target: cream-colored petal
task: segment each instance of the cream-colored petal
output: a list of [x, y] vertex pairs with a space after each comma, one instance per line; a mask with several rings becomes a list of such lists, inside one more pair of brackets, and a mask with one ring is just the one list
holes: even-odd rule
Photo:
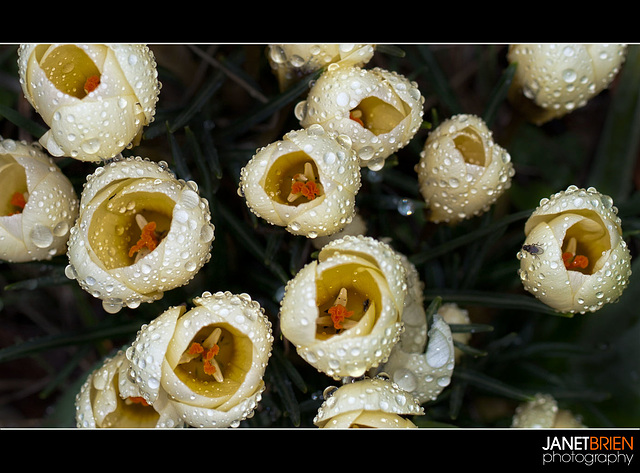
[[392, 351], [388, 360], [381, 369], [395, 383], [402, 389], [410, 393], [421, 403], [433, 400], [449, 385], [455, 364], [455, 354], [452, 335], [449, 326], [437, 312], [433, 318], [433, 325], [429, 328], [427, 350], [423, 352], [407, 352], [401, 344], [396, 345]]
[[163, 361], [177, 326], [179, 319], [185, 311], [185, 307], [179, 306], [170, 308], [149, 323], [142, 326], [138, 332], [135, 340], [126, 351], [126, 356], [131, 365], [131, 374], [141, 392], [141, 396], [145, 398], [148, 403], [153, 404], [158, 398], [161, 388]]

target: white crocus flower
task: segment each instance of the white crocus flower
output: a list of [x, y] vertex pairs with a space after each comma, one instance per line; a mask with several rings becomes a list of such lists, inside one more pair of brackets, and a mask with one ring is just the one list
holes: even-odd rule
[[314, 421], [315, 425], [321, 428], [379, 428], [383, 429], [400, 428], [416, 428], [410, 417], [418, 415], [425, 415], [423, 409], [412, 395], [401, 389], [391, 381], [383, 378], [365, 378], [344, 384], [338, 388], [328, 388], [325, 392], [325, 400], [319, 409]]
[[330, 64], [336, 64], [362, 67], [373, 57], [376, 45], [370, 44], [304, 44], [268, 44], [267, 49], [267, 57], [270, 65], [277, 77], [281, 90], [285, 90], [292, 84], [306, 75]]
[[423, 107], [424, 99], [415, 83], [398, 73], [378, 68], [370, 69], [332, 64], [321, 75], [310, 90], [306, 99], [296, 106], [295, 113], [301, 124], [305, 128], [315, 124], [321, 125], [327, 130], [350, 136], [359, 159], [360, 165], [375, 170], [381, 169], [389, 156], [406, 145], [417, 132], [422, 123]]
[[617, 75], [626, 58], [626, 45], [620, 44], [514, 44], [509, 47], [508, 56], [509, 62], [518, 64], [509, 93], [509, 99], [518, 108], [535, 124], [540, 125], [553, 119], [562, 117], [578, 108], [585, 106], [588, 101], [608, 87]]
[[444, 121], [429, 134], [415, 169], [418, 175], [420, 191], [430, 210], [429, 219], [434, 222], [456, 223], [484, 213], [510, 186], [514, 170], [509, 153], [495, 142], [491, 132], [484, 121], [475, 115], [461, 114], [452, 117]]
[[206, 293], [193, 300], [195, 307], [187, 311], [184, 306], [170, 308], [140, 330], [135, 340], [126, 352], [131, 364], [131, 373], [147, 403], [154, 405], [166, 393], [184, 422], [192, 427], [235, 427], [243, 420], [252, 415], [265, 388], [263, 377], [271, 352], [273, 339], [270, 322], [260, 305], [246, 294], [237, 295], [226, 292]]
[[142, 397], [138, 388], [129, 376], [130, 365], [126, 358], [124, 350], [119, 350], [115, 355], [106, 358], [101, 366], [90, 373], [76, 397], [76, 424], [78, 428], [176, 428], [183, 427], [184, 423], [176, 410], [166, 395], [162, 394], [152, 407]]
[[345, 236], [326, 245], [320, 252], [317, 259], [303, 267], [294, 278], [287, 283], [281, 304], [280, 319], [282, 334], [294, 345], [302, 358], [317, 369], [336, 379], [361, 376], [367, 371], [385, 361], [402, 332], [402, 313], [407, 287], [405, 268], [398, 254], [388, 245], [372, 238], [360, 236]]
[[81, 197], [79, 216], [69, 238], [67, 276], [78, 281], [82, 288], [103, 301], [104, 308], [109, 312], [116, 312], [124, 306], [136, 307], [141, 303], [160, 299], [165, 291], [187, 284], [210, 258], [210, 248], [215, 235], [208, 202], [199, 196], [196, 184], [177, 179], [164, 162], [158, 163], [138, 157], [115, 160], [98, 169], [87, 178]]
[[549, 306], [561, 312], [574, 313], [594, 312], [607, 303], [615, 302], [626, 288], [630, 274], [630, 251], [622, 237], [621, 222], [611, 198], [600, 193], [595, 188], [581, 189], [571, 185], [565, 190], [542, 200], [525, 225], [525, 243], [517, 255], [520, 260], [519, 274], [525, 289]]
[[282, 139], [260, 149], [241, 171], [240, 190], [250, 210], [271, 224], [285, 227], [290, 233], [313, 238], [338, 232], [351, 221], [355, 212], [355, 197], [360, 187], [360, 170], [348, 138], [339, 136], [335, 138], [318, 125], [307, 129], [288, 132]]
[[0, 260], [11, 262], [22, 262], [49, 259], [65, 252], [70, 229], [73, 225], [78, 214], [78, 199], [71, 183], [56, 165], [51, 157], [44, 152], [39, 144], [15, 141], [10, 139], [0, 139]]
[[40, 139], [40, 143], [54, 156], [67, 156], [84, 161], [102, 161], [117, 156], [125, 147], [139, 143], [143, 127], [153, 120], [160, 89], [154, 56], [146, 45], [138, 44], [21, 44], [18, 50], [18, 61], [20, 81], [26, 99], [35, 109], [50, 128]]
[[512, 428], [540, 428], [544, 429], [555, 428], [567, 429], [568, 428], [585, 428], [580, 419], [570, 412], [559, 408], [557, 402], [551, 395], [538, 393], [533, 400], [520, 404], [517, 408], [512, 420]]
[[450, 328], [439, 314], [433, 314], [433, 324], [429, 327], [424, 307], [423, 294], [423, 284], [415, 267], [403, 255], [403, 260], [408, 276], [408, 288], [402, 318], [405, 329], [401, 336], [399, 343], [394, 346], [388, 359], [379, 370], [389, 376], [391, 380], [404, 390], [410, 393], [421, 403], [431, 400], [435, 400], [445, 387], [449, 385], [455, 364], [453, 340]]

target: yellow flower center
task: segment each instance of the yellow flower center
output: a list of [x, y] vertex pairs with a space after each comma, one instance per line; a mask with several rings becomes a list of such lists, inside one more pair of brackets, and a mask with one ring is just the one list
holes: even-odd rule
[[316, 281], [317, 298], [316, 303], [320, 314], [316, 320], [316, 339], [326, 339], [354, 327], [359, 324], [364, 329], [373, 325], [377, 316], [376, 307], [381, 307], [381, 299], [380, 290], [375, 280], [372, 276], [369, 268], [365, 268], [356, 264], [351, 265], [343, 265], [326, 270]]
[[375, 96], [364, 98], [354, 109], [350, 109], [350, 118], [359, 123], [365, 128], [371, 131], [373, 134], [378, 135], [390, 132], [407, 116], [409, 107], [402, 101], [404, 112], [397, 109], [397, 108]]
[[22, 212], [28, 200], [28, 196], [25, 169], [12, 158], [4, 160], [0, 155], [0, 187], [3, 191], [4, 196], [1, 200], [0, 205], [0, 216], [8, 216]]
[[592, 274], [598, 261], [606, 251], [611, 250], [611, 244], [608, 231], [605, 226], [595, 213], [590, 211], [583, 213], [585, 217], [574, 224], [567, 230], [562, 247], [562, 256], [563, 262], [568, 270], [578, 271], [587, 274]]
[[487, 157], [484, 148], [484, 144], [480, 135], [473, 127], [468, 126], [457, 132], [455, 137], [453, 140], [457, 149], [459, 150], [467, 164], [482, 166], [486, 166], [486, 161]]
[[91, 248], [107, 270], [128, 266], [135, 263], [151, 252], [159, 245], [170, 229], [175, 202], [165, 194], [133, 190], [134, 184], [126, 181], [113, 183], [105, 189], [95, 198], [103, 198], [93, 215], [89, 226], [88, 237]]
[[314, 200], [323, 194], [323, 187], [319, 180], [317, 168], [312, 159], [305, 153], [301, 151], [286, 154], [277, 159], [267, 174], [264, 183], [264, 188], [270, 198], [279, 203], [296, 206]]
[[253, 363], [253, 343], [250, 338], [226, 324], [216, 324], [204, 327], [193, 337], [181, 356], [174, 370], [179, 379], [193, 391], [197, 394], [213, 398], [222, 399], [232, 395], [242, 384]]
[[224, 382], [224, 377], [219, 364], [214, 357], [219, 354], [220, 348], [218, 344], [222, 331], [219, 327], [214, 329], [208, 337], [202, 342], [193, 341], [187, 350], [183, 354], [180, 360], [180, 364], [188, 363], [194, 361], [197, 365], [197, 371], [202, 370], [205, 375], [212, 376], [219, 382]]
[[[46, 74], [49, 80], [62, 92], [81, 99], [96, 88], [100, 82], [101, 72], [91, 58], [82, 49], [75, 45], [63, 45], [53, 48], [47, 44], [36, 47], [36, 56], [40, 66]], [[100, 47], [106, 51], [105, 45]]]

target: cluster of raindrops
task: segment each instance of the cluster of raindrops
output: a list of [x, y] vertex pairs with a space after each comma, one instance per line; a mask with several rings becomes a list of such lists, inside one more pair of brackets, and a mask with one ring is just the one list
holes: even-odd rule
[[49, 259], [65, 252], [69, 231], [78, 214], [78, 199], [71, 183], [54, 162], [52, 158], [44, 152], [39, 144], [0, 138], [0, 180], [8, 202], [12, 194], [20, 194], [24, 207], [15, 211], [3, 213], [0, 217], [0, 258], [5, 261], [20, 262]]
[[[507, 57], [511, 63], [516, 63], [517, 67], [510, 91], [510, 100], [524, 110], [536, 124], [542, 124], [552, 119], [560, 117], [586, 105], [589, 100], [608, 87], [618, 73], [626, 57], [626, 45], [620, 44], [515, 44], [510, 46]], [[527, 106], [527, 102], [534, 103], [535, 107]], [[519, 99], [524, 97], [524, 103]]]

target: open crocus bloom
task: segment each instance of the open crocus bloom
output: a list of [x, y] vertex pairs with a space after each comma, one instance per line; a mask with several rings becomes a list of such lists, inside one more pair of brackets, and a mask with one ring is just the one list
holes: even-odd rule
[[65, 252], [70, 230], [78, 214], [78, 198], [69, 180], [37, 143], [30, 144], [9, 139], [0, 139], [0, 260], [12, 262], [20, 262], [49, 259]]
[[434, 222], [455, 223], [484, 213], [510, 186], [514, 171], [509, 153], [494, 141], [491, 132], [484, 121], [475, 115], [461, 114], [444, 121], [429, 134], [415, 169], [417, 173], [421, 192], [430, 210], [429, 219]]
[[137, 387], [129, 377], [129, 363], [126, 358], [124, 350], [119, 350], [114, 356], [106, 358], [102, 366], [90, 373], [76, 397], [76, 424], [78, 428], [177, 428], [185, 426], [172, 404], [164, 394], [151, 406], [142, 398]]
[[570, 412], [559, 408], [556, 400], [551, 396], [547, 394], [538, 393], [533, 400], [524, 403], [518, 406], [512, 420], [512, 428], [541, 428], [545, 429], [554, 428], [585, 428], [580, 419]]
[[50, 128], [40, 139], [40, 143], [54, 156], [67, 156], [86, 161], [101, 161], [114, 157], [126, 147], [139, 141], [142, 129], [153, 120], [160, 87], [157, 77], [156, 63], [153, 54], [145, 44], [21, 44], [18, 50], [19, 55], [18, 62], [21, 85], [26, 98]]
[[622, 237], [621, 222], [611, 198], [600, 193], [595, 188], [581, 189], [571, 185], [564, 191], [542, 200], [525, 225], [526, 238], [521, 251], [517, 255], [520, 260], [519, 272], [524, 288], [546, 304], [560, 312], [577, 313], [594, 312], [607, 303], [616, 301], [627, 285], [630, 274], [630, 251]]
[[208, 202], [199, 196], [196, 183], [178, 180], [165, 164], [137, 157], [117, 160], [99, 168], [87, 178], [81, 197], [79, 217], [71, 232], [68, 247], [69, 265], [67, 269], [67, 276], [78, 281], [85, 290], [103, 301], [104, 308], [109, 312], [116, 312], [124, 306], [136, 307], [142, 302], [149, 302], [162, 298], [164, 291], [187, 284], [210, 258], [209, 252], [214, 236]]
[[389, 380], [382, 378], [365, 378], [342, 385], [338, 388], [325, 390], [325, 400], [314, 419], [314, 424], [321, 428], [414, 428], [418, 427], [407, 417], [424, 414], [423, 409], [412, 395], [401, 389]]
[[287, 284], [281, 306], [280, 315], [281, 329], [284, 336], [295, 345], [298, 352], [308, 363], [335, 379], [346, 377], [358, 377], [385, 360], [398, 339], [402, 330], [401, 318], [407, 286], [405, 269], [399, 255], [388, 245], [372, 238], [360, 236], [345, 236], [326, 245], [320, 252], [317, 260], [307, 264]]
[[175, 408], [186, 424], [196, 427], [234, 427], [252, 414], [261, 398], [261, 394], [265, 387], [263, 377], [271, 351], [272, 341], [271, 324], [259, 304], [245, 294], [235, 295], [227, 292], [214, 294], [206, 293], [193, 300], [195, 307], [185, 312], [184, 306], [170, 308], [147, 325], [143, 326], [127, 352], [133, 376], [146, 402], [155, 405], [163, 392], [167, 393]]
[[240, 189], [251, 211], [271, 224], [285, 227], [291, 234], [302, 235], [312, 238], [336, 233], [350, 223], [355, 212], [355, 196], [360, 187], [360, 170], [348, 138], [339, 136], [335, 138], [318, 125], [307, 129], [288, 132], [282, 139], [259, 150], [241, 171]]
[[321, 75], [310, 90], [306, 99], [296, 106], [295, 114], [304, 128], [314, 124], [319, 124], [329, 131], [333, 131], [350, 136], [361, 165], [374, 170], [381, 170], [387, 157], [407, 144], [418, 130], [422, 122], [424, 97], [420, 93], [417, 85], [398, 73], [378, 68], [370, 69], [332, 64]]
[[616, 76], [626, 58], [626, 45], [617, 44], [524, 44], [510, 45], [508, 53], [509, 63], [518, 63], [509, 93], [509, 100], [534, 123], [538, 125], [563, 116], [578, 108], [585, 106], [588, 101], [608, 87]]
[[305, 75], [334, 63], [361, 67], [373, 57], [375, 50], [375, 45], [371, 44], [269, 44], [267, 48], [267, 56], [270, 65], [277, 77], [280, 85], [280, 89], [284, 90], [297, 80]]

